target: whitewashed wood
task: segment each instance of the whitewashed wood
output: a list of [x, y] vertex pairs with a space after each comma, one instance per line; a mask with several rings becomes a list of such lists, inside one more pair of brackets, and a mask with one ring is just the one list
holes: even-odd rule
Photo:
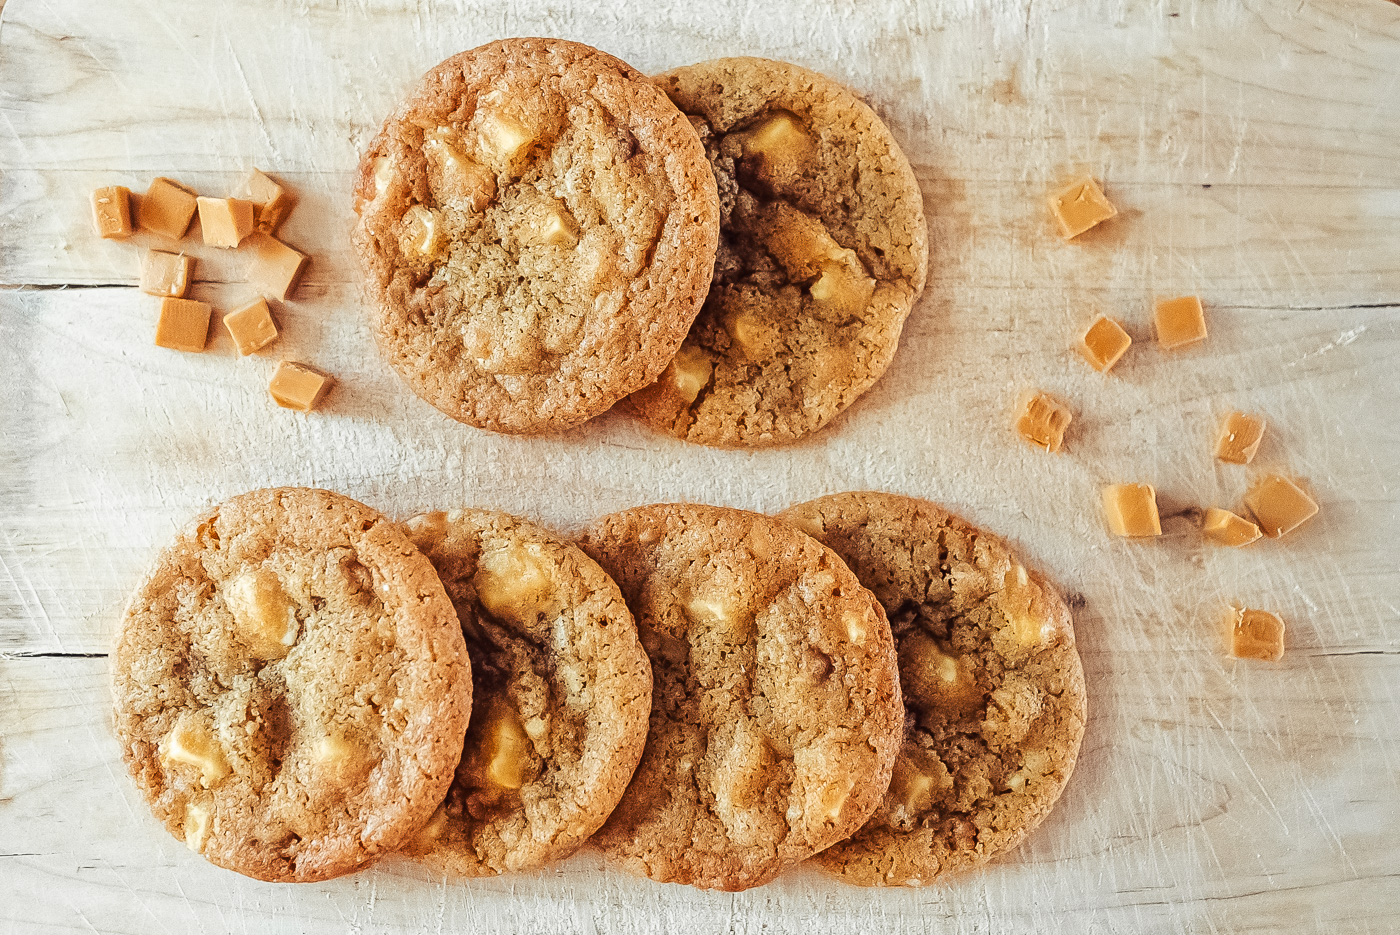
[[[1392, 543], [1400, 516], [1400, 387], [1400, 8], [1381, 2], [860, 2], [592, 4], [41, 2], [13, 0], [0, 11], [0, 284], [89, 287], [0, 290], [0, 921], [11, 931], [542, 932], [1390, 932], [1400, 911], [1400, 692], [1400, 573]], [[403, 863], [317, 886], [267, 887], [205, 865], [155, 826], [123, 773], [110, 731], [104, 654], [126, 594], [152, 555], [197, 508], [258, 485], [332, 486], [399, 516], [427, 506], [497, 505], [566, 529], [632, 503], [683, 498], [767, 510], [833, 490], [872, 487], [932, 496], [1009, 537], [1071, 592], [1093, 701], [1082, 765], [1050, 822], [1017, 852], [984, 872], [929, 891], [872, 893], [836, 886], [805, 870], [749, 894], [706, 894], [629, 879], [585, 855], [547, 873], [464, 884], [430, 880]], [[498, 437], [453, 424], [407, 393], [373, 351], [348, 250], [348, 180], [357, 149], [414, 76], [452, 51], [512, 33], [560, 35], [595, 43], [650, 71], [721, 54], [764, 54], [802, 62], [848, 80], [882, 109], [917, 165], [935, 237], [932, 282], [887, 379], [827, 432], [789, 449], [751, 453], [711, 451], [656, 437], [616, 414], [555, 439]], [[286, 236], [316, 256], [307, 283], [281, 313], [286, 338], [267, 354], [239, 360], [222, 334], [201, 357], [150, 347], [155, 301], [133, 290], [134, 247], [97, 241], [86, 231], [87, 190], [169, 174], [217, 192], [251, 164], [288, 177], [303, 196]], [[1237, 552], [1203, 548], [1190, 536], [1129, 546], [1102, 531], [1095, 503], [1101, 482], [1149, 479], [1169, 506], [1235, 503], [1252, 473], [1209, 459], [1214, 420], [1230, 407], [1263, 411], [1272, 423], [1258, 462], [1306, 477], [1324, 510], [1297, 538]], [[1103, 175], [1124, 216], [1073, 245], [1053, 237], [1039, 202], [1047, 184], [1078, 167]], [[1290, 653], [1278, 667], [1228, 661], [1215, 622], [1229, 599], [1275, 607], [1290, 621]], [[1032, 385], [1063, 395], [1077, 410], [1065, 456], [1053, 458], [1019, 444], [1006, 428], [1015, 395]], [[1190, 291], [1207, 298], [1212, 335], [1206, 346], [1169, 358], [1152, 347], [1148, 310], [1153, 295]], [[263, 387], [282, 354], [322, 364], [342, 378], [325, 411], [306, 417], [273, 408]], [[1092, 310], [1121, 315], [1140, 342], [1109, 379], [1091, 372], [1067, 347]], [[238, 259], [203, 250], [209, 279], [196, 293], [226, 307], [243, 296]]]

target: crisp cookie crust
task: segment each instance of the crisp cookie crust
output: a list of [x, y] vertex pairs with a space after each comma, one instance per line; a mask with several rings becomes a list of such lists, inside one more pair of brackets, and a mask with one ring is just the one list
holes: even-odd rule
[[561, 430], [598, 415], [626, 394], [655, 380], [674, 354], [705, 297], [718, 235], [718, 207], [714, 180], [694, 128], [665, 95], [627, 64], [585, 45], [555, 39], [507, 39], [455, 55], [428, 72], [408, 100], [390, 117], [362, 159], [353, 197], [359, 220], [353, 236], [376, 311], [375, 330], [381, 352], [416, 394], [458, 421], [501, 432], [536, 433]]
[[643, 752], [651, 703], [651, 669], [618, 586], [577, 547], [528, 522], [495, 511], [467, 510], [417, 515], [406, 523], [410, 537], [435, 565], [461, 621], [473, 667], [474, 710], [455, 779], [443, 805], [404, 852], [455, 874], [473, 877], [532, 869], [568, 856], [602, 825], [623, 793]]
[[668, 504], [631, 509], [598, 520], [580, 543], [613, 576], [632, 610], [653, 668], [653, 704], [645, 752], [625, 795], [594, 841], [614, 861], [653, 880], [740, 891], [767, 882], [791, 865], [849, 835], [871, 814], [886, 789], [902, 730], [902, 710], [892, 636], [879, 605], [832, 552], [783, 523], [752, 513], [709, 506]]
[[376, 856], [396, 848], [427, 821], [451, 784], [471, 709], [471, 672], [457, 618], [432, 566], [396, 525], [369, 507], [330, 491], [286, 488], [255, 491], [229, 500], [193, 521], [162, 554], [129, 603], [112, 661], [116, 730], [128, 768], [156, 816], [172, 834], [217, 865], [269, 882], [320, 881], [357, 869]]
[[898, 646], [906, 719], [904, 740], [888, 795], [870, 820], [851, 838], [818, 855], [817, 864], [847, 882], [863, 885], [924, 885], [979, 864], [1012, 847], [1045, 818], [1072, 772], [1085, 726], [1087, 700], [1068, 607], [1049, 581], [1024, 567], [1003, 541], [926, 501], [883, 493], [845, 493], [818, 499], [778, 514], [833, 549], [877, 597], [889, 616]]
[[714, 275], [705, 304], [676, 358], [657, 383], [630, 396], [630, 406], [650, 425], [686, 440], [723, 447], [755, 447], [785, 443], [819, 429], [873, 385], [891, 363], [903, 324], [927, 276], [928, 238], [919, 187], [909, 163], [879, 117], [846, 88], [821, 75], [790, 64], [754, 58], [726, 58], [677, 69], [654, 79], [697, 126], [720, 188], [721, 234]]

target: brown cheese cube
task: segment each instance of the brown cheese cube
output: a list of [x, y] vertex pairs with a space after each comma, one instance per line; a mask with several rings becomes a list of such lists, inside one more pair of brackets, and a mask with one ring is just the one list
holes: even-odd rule
[[269, 391], [277, 404], [285, 408], [308, 412], [316, 407], [334, 382], [331, 377], [305, 364], [284, 360], [279, 365], [269, 386]]
[[1067, 239], [1073, 238], [1117, 214], [1116, 208], [1107, 200], [1099, 186], [1093, 178], [1085, 176], [1073, 180], [1051, 194], [1048, 200], [1051, 210], [1060, 227], [1062, 235]]
[[1204, 340], [1207, 334], [1201, 302], [1197, 296], [1186, 296], [1177, 298], [1160, 300], [1156, 303], [1155, 320], [1158, 341], [1165, 349], [1172, 350]]
[[1231, 645], [1230, 652], [1234, 657], [1273, 661], [1279, 661], [1284, 653], [1283, 637], [1285, 626], [1282, 620], [1276, 615], [1266, 611], [1241, 608], [1232, 608]]
[[197, 209], [197, 195], [171, 179], [165, 178], [156, 178], [140, 201], [137, 214], [138, 227], [175, 240], [183, 238]]
[[92, 203], [94, 223], [99, 236], [105, 239], [124, 239], [130, 236], [133, 231], [131, 222], [129, 189], [121, 185], [95, 189], [92, 194]]
[[177, 298], [167, 298], [162, 301], [154, 343], [159, 346], [187, 352], [202, 352], [206, 345], [212, 308], [209, 304], [200, 301]]
[[1053, 453], [1058, 452], [1061, 448], [1064, 432], [1072, 420], [1072, 414], [1068, 408], [1048, 394], [1042, 392], [1026, 398], [1015, 425], [1016, 430], [1027, 442]]
[[249, 280], [269, 297], [284, 300], [292, 290], [307, 261], [305, 255], [267, 234], [255, 231], [247, 240], [253, 251], [253, 261], [248, 273]]
[[1146, 484], [1121, 484], [1104, 487], [1102, 493], [1103, 508], [1111, 530], [1117, 535], [1127, 537], [1152, 537], [1161, 535], [1161, 527], [1153, 486]]
[[204, 245], [226, 248], [235, 248], [252, 232], [254, 225], [254, 207], [253, 202], [229, 198], [214, 198], [198, 197], [197, 204]]
[[145, 293], [165, 297], [183, 297], [187, 291], [192, 278], [193, 259], [187, 255], [170, 253], [165, 251], [150, 250], [143, 256], [140, 275], [140, 288]]
[[265, 233], [273, 233], [290, 211], [293, 205], [293, 200], [290, 195], [282, 186], [255, 167], [245, 178], [239, 190], [240, 195], [253, 203], [255, 207], [255, 228]]
[[265, 300], [260, 297], [252, 302], [223, 316], [223, 323], [241, 356], [245, 356], [260, 350], [276, 340], [278, 332]]
[[1100, 314], [1091, 324], [1081, 340], [1080, 351], [1094, 369], [1100, 372], [1106, 372], [1120, 359], [1132, 343], [1132, 339], [1117, 321]]
[[1242, 465], [1250, 463], [1259, 448], [1266, 425], [1265, 420], [1251, 415], [1236, 411], [1230, 413], [1223, 421], [1217, 443], [1215, 455], [1221, 461]]
[[1290, 480], [1279, 475], [1268, 475], [1258, 482], [1245, 496], [1245, 503], [1253, 514], [1264, 534], [1276, 538], [1291, 532], [1318, 512], [1318, 505], [1310, 496]]
[[1205, 536], [1226, 546], [1238, 547], [1249, 544], [1260, 537], [1261, 531], [1256, 524], [1227, 510], [1211, 507], [1206, 512], [1202, 529]]

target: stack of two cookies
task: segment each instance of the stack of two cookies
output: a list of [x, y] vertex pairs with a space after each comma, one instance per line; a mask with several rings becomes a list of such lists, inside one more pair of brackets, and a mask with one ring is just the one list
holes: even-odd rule
[[375, 314], [380, 351], [417, 395], [458, 421], [497, 431], [529, 434], [567, 430], [621, 402], [651, 426], [692, 442], [730, 447], [780, 444], [821, 428], [874, 383], [886, 369], [927, 272], [927, 234], [919, 188], [908, 162], [877, 115], [844, 86], [798, 66], [752, 58], [723, 59], [680, 68], [651, 80], [617, 59], [576, 42], [510, 38], [453, 56], [431, 70], [385, 125], [362, 160], [355, 189], [356, 243]]

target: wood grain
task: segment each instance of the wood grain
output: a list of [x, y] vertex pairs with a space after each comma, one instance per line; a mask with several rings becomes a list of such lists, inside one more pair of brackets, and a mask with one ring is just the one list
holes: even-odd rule
[[[0, 931], [537, 932], [1392, 932], [1400, 915], [1400, 735], [1400, 576], [1392, 541], [1400, 518], [1400, 159], [1400, 8], [1384, 2], [835, 1], [594, 3], [245, 2], [238, 3], [12, 1], [0, 9], [0, 780]], [[800, 870], [757, 892], [712, 895], [630, 879], [586, 854], [544, 873], [458, 885], [397, 861], [345, 880], [298, 888], [261, 885], [205, 865], [157, 827], [124, 774], [110, 729], [105, 653], [126, 596], [153, 553], [202, 505], [270, 483], [331, 486], [396, 515], [457, 504], [502, 507], [567, 530], [626, 505], [679, 498], [767, 510], [838, 489], [879, 488], [932, 497], [1008, 537], [1071, 593], [1091, 692], [1091, 720], [1081, 767], [1045, 828], [989, 870], [926, 892], [862, 892]], [[932, 277], [888, 377], [827, 431], [795, 447], [747, 454], [686, 447], [612, 413], [563, 437], [528, 439], [490, 435], [449, 422], [407, 392], [374, 352], [348, 247], [348, 181], [360, 147], [413, 78], [447, 54], [502, 35], [561, 35], [598, 45], [650, 71], [727, 53], [794, 60], [849, 81], [885, 115], [918, 169], [934, 238]], [[286, 336], [264, 354], [239, 359], [222, 333], [197, 357], [150, 346], [156, 301], [134, 290], [136, 248], [93, 238], [85, 212], [89, 189], [170, 175], [217, 194], [253, 164], [288, 179], [302, 199], [284, 233], [315, 257], [305, 285], [277, 314]], [[1097, 487], [1128, 479], [1154, 482], [1167, 512], [1237, 503], [1250, 478], [1274, 466], [1305, 479], [1323, 511], [1293, 538], [1226, 552], [1185, 533], [1145, 545], [1112, 540], [1097, 516]], [[1052, 182], [1083, 168], [1103, 178], [1121, 217], [1070, 245], [1054, 236], [1041, 199]], [[1224, 657], [1218, 619], [1230, 600], [1274, 608], [1289, 622], [1289, 655], [1276, 667]], [[1030, 386], [1058, 394], [1076, 411], [1062, 457], [1022, 446], [1008, 430], [1015, 397]], [[264, 386], [280, 356], [309, 360], [341, 378], [324, 411], [308, 417], [274, 408]], [[1204, 297], [1212, 337], [1203, 347], [1168, 357], [1151, 340], [1151, 299], [1184, 292]], [[1110, 378], [1092, 372], [1069, 350], [1077, 329], [1099, 310], [1122, 318], [1138, 342]], [[1271, 424], [1255, 467], [1222, 466], [1209, 457], [1216, 420], [1232, 407], [1264, 413]], [[204, 260], [196, 295], [226, 309], [247, 295], [239, 257], [195, 248]]]

